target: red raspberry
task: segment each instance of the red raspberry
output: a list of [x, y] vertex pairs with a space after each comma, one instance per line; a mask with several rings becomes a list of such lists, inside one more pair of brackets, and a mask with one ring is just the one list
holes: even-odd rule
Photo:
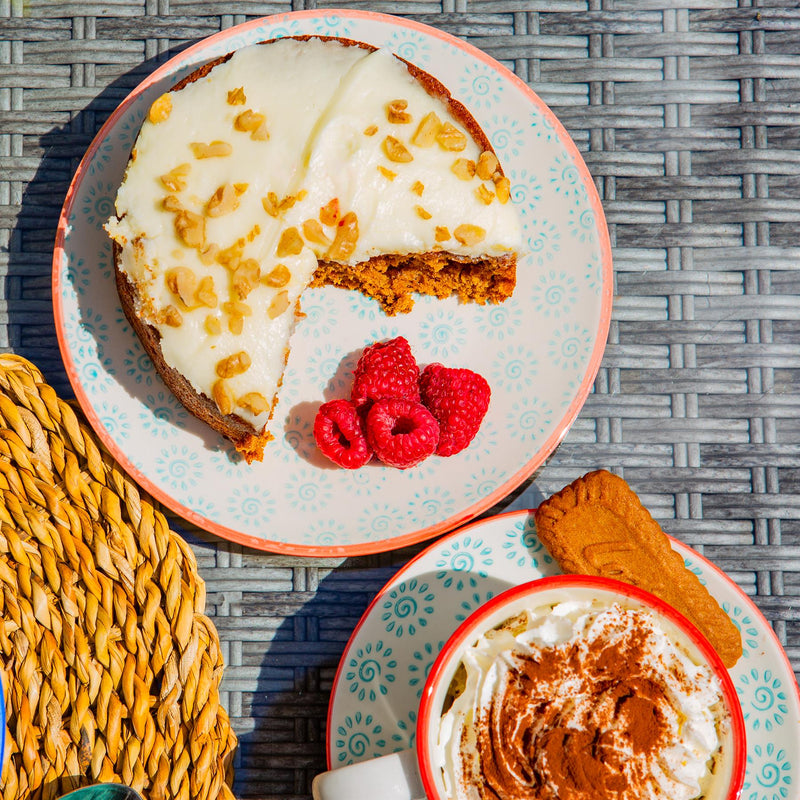
[[364, 465], [371, 459], [372, 451], [367, 442], [361, 418], [356, 408], [349, 400], [337, 399], [321, 405], [315, 419], [313, 432], [317, 444], [322, 453], [338, 465], [350, 469], [356, 469]]
[[449, 456], [459, 452], [468, 446], [478, 431], [489, 406], [491, 391], [487, 381], [480, 375], [468, 369], [447, 368], [435, 362], [424, 368], [420, 380], [420, 388], [422, 401], [439, 423], [440, 429], [439, 441], [436, 452], [442, 456]]
[[439, 426], [433, 415], [422, 404], [404, 399], [382, 399], [373, 403], [366, 417], [366, 431], [367, 439], [376, 456], [385, 464], [402, 469], [414, 466], [435, 452], [439, 435]]
[[383, 342], [378, 342], [364, 349], [354, 371], [354, 381], [350, 397], [357, 407], [367, 406], [363, 410], [367, 410], [372, 402], [386, 398], [400, 398], [419, 402], [419, 369], [408, 342], [403, 336]]

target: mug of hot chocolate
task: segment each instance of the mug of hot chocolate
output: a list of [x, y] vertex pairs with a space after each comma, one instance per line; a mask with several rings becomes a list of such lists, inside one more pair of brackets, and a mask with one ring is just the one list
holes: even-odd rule
[[744, 781], [746, 751], [743, 716], [731, 678], [718, 655], [696, 627], [672, 607], [648, 592], [609, 578], [559, 574], [514, 587], [483, 604], [448, 639], [430, 671], [419, 708], [416, 748], [323, 773], [313, 781], [314, 800], [545, 800], [737, 800]]

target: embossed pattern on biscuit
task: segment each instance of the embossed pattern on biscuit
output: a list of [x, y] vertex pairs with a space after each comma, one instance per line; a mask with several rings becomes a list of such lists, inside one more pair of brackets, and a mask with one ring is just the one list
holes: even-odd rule
[[541, 504], [534, 514], [538, 536], [565, 572], [601, 576], [623, 581], [651, 592], [680, 611], [696, 625], [711, 643], [727, 667], [732, 667], [743, 653], [739, 630], [695, 575], [686, 568], [680, 555], [671, 548], [669, 539], [625, 481], [603, 469], [581, 477]]

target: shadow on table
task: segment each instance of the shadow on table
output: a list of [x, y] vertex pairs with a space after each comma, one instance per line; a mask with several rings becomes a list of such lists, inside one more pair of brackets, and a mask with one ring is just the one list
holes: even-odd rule
[[[62, 397], [74, 396], [60, 354], [54, 321], [51, 288], [53, 250], [60, 213], [76, 169], [98, 131], [120, 102], [153, 70], [194, 42], [186, 42], [140, 64], [117, 78], [63, 125], [54, 127], [39, 137], [38, 148], [43, 153], [36, 172], [24, 188], [18, 214], [8, 242], [8, 266], [5, 290], [8, 312], [8, 341], [2, 343], [3, 348], [26, 358], [37, 366]], [[0, 124], [0, 133], [17, 133], [13, 123]], [[35, 144], [25, 146], [36, 152]]]
[[[472, 610], [512, 584], [503, 579], [482, 574], [479, 567], [445, 566], [430, 573], [410, 576], [382, 595], [381, 590], [409, 560], [430, 546], [430, 542], [383, 554], [320, 562], [272, 556], [221, 543], [205, 533], [186, 536], [196, 550], [208, 547], [242, 553], [242, 572], [252, 577], [252, 586], [221, 585], [213, 571], [208, 573], [208, 605], [224, 646], [227, 668], [221, 689], [239, 739], [234, 790], [236, 797], [293, 800], [310, 797], [311, 779], [327, 767], [326, 729], [329, 704], [339, 661], [364, 612], [380, 594], [368, 629], [361, 629], [364, 640], [355, 644], [340, 679], [340, 690], [347, 699], [344, 717], [335, 731], [334, 752], [344, 758], [362, 759], [369, 751], [360, 748], [403, 749], [414, 734], [415, 713], [413, 691], [421, 692], [427, 671], [447, 637]], [[373, 642], [371, 627], [387, 617], [388, 633]], [[538, 492], [532, 487], [502, 511], [525, 507], [522, 502]], [[410, 638], [401, 627], [417, 624], [417, 633]], [[291, 591], [269, 588], [282, 582], [293, 584]], [[414, 652], [402, 652], [399, 647], [410, 641]]]

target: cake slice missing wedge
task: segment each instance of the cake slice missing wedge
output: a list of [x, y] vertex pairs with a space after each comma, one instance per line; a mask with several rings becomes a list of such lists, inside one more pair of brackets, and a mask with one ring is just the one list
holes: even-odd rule
[[434, 77], [382, 50], [348, 40], [301, 36], [249, 46], [200, 69], [154, 102], [138, 136], [116, 202], [116, 214], [105, 226], [114, 243], [117, 284], [124, 311], [165, 382], [189, 411], [231, 440], [248, 461], [261, 460], [283, 375], [305, 287], [335, 285], [374, 297], [389, 315], [410, 310], [415, 292], [479, 303], [502, 302], [513, 293], [520, 228], [506, 178], [488, 140], [473, 118]]

